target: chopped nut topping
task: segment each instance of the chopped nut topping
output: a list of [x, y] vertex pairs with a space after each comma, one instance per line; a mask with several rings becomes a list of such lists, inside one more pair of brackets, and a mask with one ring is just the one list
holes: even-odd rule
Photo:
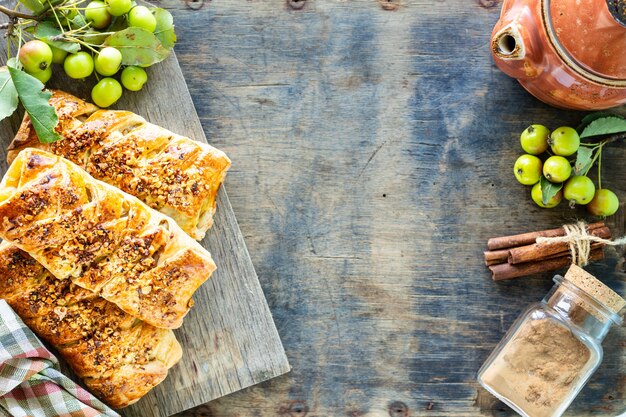
[[66, 317], [67, 313], [67, 308], [63, 307], [55, 307], [53, 311], [57, 316], [60, 321], [64, 319]]

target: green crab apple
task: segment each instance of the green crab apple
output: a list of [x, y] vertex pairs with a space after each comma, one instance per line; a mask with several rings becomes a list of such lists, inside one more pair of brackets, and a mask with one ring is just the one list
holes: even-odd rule
[[565, 199], [570, 202], [570, 206], [573, 206], [574, 204], [585, 205], [591, 202], [595, 194], [595, 186], [593, 182], [588, 176], [577, 175], [570, 178], [565, 184], [563, 190], [563, 194]]
[[91, 22], [92, 27], [98, 29], [103, 29], [107, 27], [111, 23], [112, 19], [111, 15], [107, 9], [107, 5], [102, 1], [98, 0], [94, 0], [88, 4], [84, 12], [86, 19]]
[[562, 156], [555, 155], [550, 157], [544, 162], [543, 167], [543, 173], [546, 178], [550, 181], [554, 183], [559, 183], [563, 182], [569, 178], [571, 174], [572, 169], [570, 163], [567, 159]]
[[548, 149], [548, 140], [550, 136], [550, 132], [545, 126], [537, 124], [531, 125], [523, 131], [520, 137], [520, 142], [523, 149], [527, 154], [538, 155], [544, 152]]
[[616, 194], [608, 189], [598, 189], [595, 194], [593, 198], [589, 204], [587, 204], [587, 209], [592, 215], [605, 217], [613, 215], [617, 211], [619, 207], [619, 200]]
[[128, 20], [129, 26], [134, 27], [138, 27], [143, 29], [149, 32], [153, 32], [156, 28], [157, 22], [155, 17], [152, 13], [147, 7], [143, 6], [134, 6], [128, 14]]
[[113, 47], [106, 47], [101, 49], [95, 59], [95, 70], [100, 74], [106, 76], [111, 76], [115, 74], [119, 69], [121, 65], [122, 60], [122, 56], [121, 52], [117, 49]]
[[526, 154], [519, 157], [514, 164], [514, 174], [516, 178], [521, 184], [528, 185], [536, 184], [540, 180], [542, 169], [542, 161], [537, 157], [532, 155]]
[[50, 48], [52, 52], [52, 63], [58, 64], [62, 64], [67, 56], [68, 52], [64, 50], [51, 45], [49, 45]]
[[541, 186], [541, 182], [539, 182], [533, 186], [531, 192], [531, 197], [534, 202], [539, 206], [543, 208], [552, 208], [557, 206], [562, 200], [563, 194], [561, 189], [549, 200], [547, 204], [543, 205], [543, 198]]
[[103, 78], [93, 87], [91, 95], [92, 99], [97, 106], [104, 108], [108, 107], [117, 102], [122, 95], [123, 90], [122, 87], [118, 81], [112, 78]]
[[53, 53], [49, 45], [42, 41], [38, 40], [32, 40], [23, 44], [19, 51], [18, 58], [25, 71], [31, 74], [46, 70], [52, 62], [53, 57]]
[[120, 16], [127, 13], [131, 10], [132, 6], [132, 0], [106, 0], [108, 8], [108, 12], [113, 16]]
[[566, 156], [574, 155], [580, 146], [580, 138], [576, 130], [570, 127], [564, 126], [558, 128], [552, 132], [548, 141], [552, 151], [555, 155]]
[[41, 71], [30, 74], [30, 75], [34, 77], [40, 81], [44, 84], [51, 78], [52, 74], [52, 69], [53, 68], [49, 67], [45, 70]]
[[86, 52], [81, 51], [77, 53], [68, 55], [64, 62], [63, 66], [66, 73], [69, 77], [76, 79], [85, 78], [92, 74], [94, 67], [94, 62], [92, 56]]
[[123, 86], [127, 89], [131, 91], [137, 91], [141, 90], [143, 86], [147, 81], [148, 77], [146, 72], [143, 68], [135, 66], [128, 66], [122, 71], [121, 76], [121, 81]]

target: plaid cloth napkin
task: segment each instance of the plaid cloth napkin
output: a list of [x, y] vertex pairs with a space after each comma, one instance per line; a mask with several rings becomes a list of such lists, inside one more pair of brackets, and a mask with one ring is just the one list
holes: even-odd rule
[[27, 417], [119, 417], [119, 415], [61, 373], [55, 356], [47, 350], [32, 332], [21, 320], [4, 300], [0, 300], [0, 416]]

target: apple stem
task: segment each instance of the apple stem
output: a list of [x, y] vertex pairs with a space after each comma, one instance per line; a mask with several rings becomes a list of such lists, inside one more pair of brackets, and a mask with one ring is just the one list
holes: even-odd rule
[[598, 151], [599, 155], [598, 162], [598, 188], [601, 189], [602, 189], [601, 176], [601, 170], [602, 152], [602, 147], [601, 145]]
[[10, 9], [1, 5], [0, 6], [0, 12], [10, 17], [15, 18], [21, 18], [34, 20], [38, 20], [38, 17], [36, 16], [24, 13]]

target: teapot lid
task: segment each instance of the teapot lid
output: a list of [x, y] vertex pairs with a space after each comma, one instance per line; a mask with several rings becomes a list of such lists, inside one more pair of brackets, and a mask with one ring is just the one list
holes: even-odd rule
[[576, 64], [600, 79], [617, 80], [621, 81], [626, 80], [626, 0], [608, 0], [604, 2], [596, 0], [578, 0], [574, 1], [570, 0], [544, 0], [544, 11], [548, 29], [557, 49], [561, 49], [560, 53], [564, 53], [563, 59], [572, 60]]

